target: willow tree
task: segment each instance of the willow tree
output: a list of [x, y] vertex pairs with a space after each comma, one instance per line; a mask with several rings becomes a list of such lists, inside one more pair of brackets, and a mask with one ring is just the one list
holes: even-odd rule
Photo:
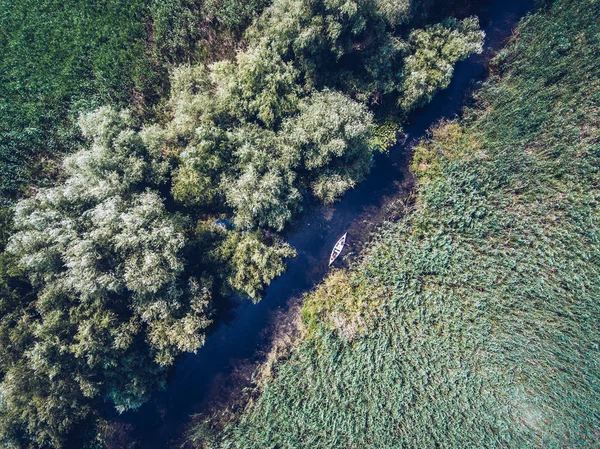
[[[21, 439], [43, 446], [62, 446], [65, 437], [98, 403], [109, 400], [121, 411], [137, 407], [163, 382], [166, 369], [181, 351], [194, 351], [204, 343], [204, 330], [209, 323], [208, 314], [210, 283], [185, 274], [182, 253], [186, 241], [180, 225], [167, 211], [156, 188], [165, 180], [166, 164], [160, 157], [155, 132], [135, 129], [128, 113], [103, 108], [82, 118], [80, 124], [83, 134], [90, 139], [90, 146], [67, 158], [64, 165], [66, 181], [56, 187], [40, 190], [34, 197], [21, 201], [15, 208], [14, 222], [15, 232], [6, 248], [17, 266], [28, 278], [33, 290], [29, 304], [17, 303], [1, 318], [19, 325], [1, 326], [4, 341], [22, 341], [20, 353], [2, 354], [2, 360], [8, 360], [1, 385], [0, 427], [8, 434], [17, 427]], [[12, 351], [9, 346], [0, 352]]]
[[[363, 179], [369, 170], [375, 145], [368, 144], [370, 139], [384, 147], [393, 142], [401, 122], [411, 110], [428, 102], [436, 92], [449, 84], [455, 62], [481, 50], [483, 34], [475, 17], [458, 21], [453, 19], [411, 32], [408, 28], [413, 17], [425, 18], [434, 0], [421, 2], [374, 0], [350, 2], [342, 0], [275, 0], [247, 31], [247, 46], [232, 58], [209, 66], [185, 66], [174, 71], [171, 96], [172, 120], [166, 127], [180, 163], [175, 173], [172, 193], [175, 199], [185, 206], [232, 214], [237, 225], [244, 229], [270, 228], [279, 231], [287, 224], [308, 192], [324, 203], [330, 204]], [[373, 139], [373, 113], [384, 100], [397, 107], [385, 124], [391, 125]]]
[[270, 284], [271, 280], [285, 271], [284, 258], [295, 257], [296, 253], [292, 247], [278, 238], [274, 238], [272, 242], [268, 242], [257, 232], [230, 232], [218, 251], [218, 257], [224, 262], [226, 286], [232, 291], [250, 298], [256, 303], [260, 300], [266, 286]]
[[409, 54], [406, 58], [403, 70], [403, 78], [400, 88], [401, 94], [398, 104], [405, 111], [409, 111], [417, 107], [427, 104], [439, 90], [446, 88], [450, 83], [454, 70], [454, 64], [473, 53], [481, 53], [484, 34], [479, 27], [479, 20], [475, 17], [470, 17], [460, 21], [450, 18], [441, 23], [422, 29], [413, 31], [408, 38], [407, 49]]
[[234, 219], [237, 226], [242, 229], [269, 228], [281, 231], [290, 220], [295, 212], [299, 210], [302, 197], [297, 185], [294, 169], [294, 153], [283, 144], [277, 133], [255, 126], [244, 126], [231, 133], [232, 144], [235, 149], [236, 163], [237, 170], [224, 179], [224, 189], [228, 204], [234, 209]]
[[301, 105], [300, 113], [286, 121], [282, 135], [289, 146], [295, 149], [299, 163], [299, 172], [303, 174], [314, 195], [325, 204], [331, 204], [350, 188], [363, 179], [370, 169], [373, 149], [369, 142], [372, 133], [373, 121], [372, 113], [363, 105], [338, 92], [325, 91], [314, 94]]

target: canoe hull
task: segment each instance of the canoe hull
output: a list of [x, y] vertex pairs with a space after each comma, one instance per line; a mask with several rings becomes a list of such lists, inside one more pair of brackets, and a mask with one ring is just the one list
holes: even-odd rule
[[336, 260], [342, 251], [346, 242], [347, 234], [346, 232], [338, 241], [335, 245], [331, 253], [330, 257], [329, 266]]

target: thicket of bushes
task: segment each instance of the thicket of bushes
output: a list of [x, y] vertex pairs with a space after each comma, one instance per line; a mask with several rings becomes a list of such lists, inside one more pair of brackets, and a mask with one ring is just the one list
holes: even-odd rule
[[413, 169], [420, 180], [415, 210], [399, 223], [390, 223], [377, 234], [363, 261], [348, 271], [336, 271], [304, 301], [303, 317], [309, 333], [287, 360], [272, 369], [274, 374], [238, 421], [210, 440], [203, 425], [192, 439], [199, 447], [256, 448], [508, 447], [515, 448], [553, 447], [598, 448], [600, 397], [600, 238], [600, 64], [597, 54], [600, 43], [600, 1], [557, 0], [553, 5], [523, 20], [510, 44], [496, 58], [490, 79], [476, 95], [476, 106], [457, 121], [440, 123], [415, 150]]
[[268, 228], [281, 231], [299, 209], [303, 199], [309, 195], [330, 204], [363, 179], [370, 169], [373, 150], [386, 150], [374, 129], [373, 114], [383, 105], [392, 102], [397, 128], [410, 110], [429, 101], [434, 93], [449, 84], [455, 62], [481, 50], [483, 35], [474, 16], [460, 20], [450, 19], [416, 31], [408, 29], [409, 1], [396, 4], [398, 15], [394, 15], [378, 1], [352, 2], [275, 1], [247, 32], [248, 47], [231, 58], [211, 65], [185, 65], [174, 71], [171, 96], [172, 118], [165, 128], [165, 144], [177, 157], [172, 193], [176, 201], [200, 211], [233, 213], [234, 223], [241, 229]]

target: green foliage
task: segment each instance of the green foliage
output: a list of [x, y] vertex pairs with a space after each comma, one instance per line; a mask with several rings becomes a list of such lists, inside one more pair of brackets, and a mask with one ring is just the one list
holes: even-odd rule
[[[181, 164], [174, 177], [173, 194], [175, 199], [187, 205], [214, 205], [214, 199], [225, 198], [225, 204], [233, 208], [236, 225], [244, 229], [269, 228], [281, 231], [299, 208], [302, 197], [301, 192], [311, 188], [315, 196], [326, 203], [331, 203], [365, 177], [370, 167], [372, 149], [369, 143], [372, 127], [372, 114], [362, 105], [339, 93], [326, 91], [315, 94], [298, 103], [298, 114], [285, 119], [279, 133], [257, 125], [239, 125], [228, 130], [214, 123], [228, 123], [222, 116], [222, 109], [210, 103], [210, 97], [205, 93], [192, 93], [188, 88], [188, 94], [177, 93], [174, 102], [174, 120], [169, 126], [173, 141], [189, 139], [187, 146], [180, 156]], [[176, 77], [185, 77], [196, 69], [190, 68], [178, 73]], [[178, 79], [173, 85], [184, 84]]]
[[212, 66], [212, 78], [216, 85], [216, 100], [227, 109], [230, 115], [241, 121], [248, 120], [257, 120], [269, 128], [274, 127], [281, 118], [295, 112], [297, 108], [300, 87], [297, 81], [299, 74], [292, 63], [286, 63], [278, 53], [265, 45], [259, 45], [242, 52], [238, 53], [234, 61], [221, 61]]
[[167, 128], [169, 138], [174, 141], [181, 140], [187, 143], [193, 141], [196, 130], [199, 126], [212, 123], [215, 115], [218, 115], [218, 106], [212, 99], [209, 94], [212, 84], [209, 71], [203, 64], [197, 65], [181, 65], [174, 68], [171, 77], [171, 89], [169, 103], [172, 115]]
[[9, 209], [0, 209], [0, 216], [0, 317], [0, 346], [5, 349], [0, 350], [0, 377], [4, 376], [7, 369], [22, 353], [32, 337], [26, 334], [26, 320], [20, 320], [20, 315], [26, 308], [25, 304], [31, 300], [31, 288], [24, 278], [23, 271], [16, 265], [14, 257], [4, 251], [10, 235], [13, 231], [13, 212]]
[[[395, 130], [388, 130], [373, 140], [373, 114], [359, 103], [376, 103], [386, 95], [404, 95], [404, 108], [392, 115], [400, 117], [414, 107], [430, 100], [434, 92], [446, 86], [452, 73], [452, 64], [480, 48], [483, 35], [475, 18], [459, 21], [452, 20], [412, 33], [409, 42], [402, 42], [401, 34], [414, 11], [408, 3], [393, 4], [375, 1], [348, 2], [334, 1], [276, 0], [247, 31], [248, 47], [236, 54], [234, 58], [220, 61], [208, 67], [201, 65], [179, 67], [173, 71], [171, 96], [172, 120], [166, 124], [167, 140], [179, 157], [180, 165], [175, 174], [172, 192], [175, 199], [184, 205], [203, 209], [220, 207], [219, 211], [233, 210], [235, 224], [244, 229], [269, 228], [281, 231], [299, 207], [303, 193], [307, 191], [326, 204], [331, 204], [364, 178], [370, 169], [373, 150], [387, 148], [395, 137]], [[402, 67], [406, 64], [414, 69], [404, 80]], [[416, 69], [422, 76], [418, 83], [411, 77]]]
[[[1, 440], [17, 437], [19, 441], [30, 441], [41, 447], [62, 447], [67, 436], [102, 400], [109, 400], [121, 411], [137, 407], [163, 382], [165, 371], [180, 351], [194, 351], [203, 344], [211, 286], [209, 281], [186, 277], [182, 255], [185, 239], [177, 221], [168, 214], [157, 191], [152, 189], [164, 181], [165, 169], [151, 132], [135, 130], [128, 113], [103, 108], [80, 119], [82, 134], [91, 140], [90, 148], [81, 150], [66, 159], [64, 166], [66, 181], [59, 186], [40, 190], [34, 197], [20, 201], [15, 208], [14, 232], [3, 257], [26, 275], [34, 291], [18, 299], [14, 294], [2, 295], [1, 341], [10, 343], [0, 349], [4, 374], [1, 386], [5, 405], [0, 410]], [[15, 282], [8, 271], [1, 282], [4, 290]]]
[[280, 0], [274, 2], [258, 20], [255, 27], [248, 30], [252, 40], [276, 50], [279, 54], [288, 55], [305, 77], [307, 90], [320, 90], [327, 87], [342, 91], [364, 102], [375, 100], [382, 94], [393, 91], [398, 83], [402, 61], [397, 38], [393, 33], [395, 26], [402, 22], [401, 18], [409, 19], [408, 5], [403, 2], [392, 5], [388, 2], [371, 1], [349, 2], [341, 0], [307, 2], [303, 0]]
[[253, 165], [249, 165], [235, 182], [228, 183], [226, 195], [228, 203], [235, 209], [235, 224], [242, 229], [261, 227], [268, 227], [281, 231], [287, 222], [291, 219], [293, 211], [299, 209], [299, 203], [302, 197], [298, 191], [293, 185], [294, 176], [291, 172], [275, 168], [262, 172]]
[[479, 28], [478, 20], [475, 16], [460, 21], [450, 19], [422, 30], [412, 31], [407, 42], [410, 54], [406, 59], [403, 70], [402, 93], [398, 103], [402, 109], [407, 111], [426, 104], [431, 100], [436, 92], [447, 87], [450, 83], [453, 72], [453, 65], [473, 53], [481, 53], [484, 34]]
[[324, 91], [313, 95], [303, 103], [299, 114], [286, 122], [283, 127], [283, 132], [287, 145], [296, 148], [301, 168], [307, 175], [314, 195], [324, 203], [331, 204], [350, 188], [363, 179], [370, 169], [372, 148], [368, 145], [372, 130], [372, 114], [362, 105], [337, 92]]
[[[174, 71], [171, 96], [172, 118], [163, 131], [166, 145], [182, 148], [179, 157], [180, 164], [175, 173], [172, 192], [175, 199], [186, 206], [227, 210], [227, 206], [233, 210], [235, 224], [243, 229], [269, 228], [281, 231], [299, 208], [303, 192], [310, 189], [316, 197], [329, 204], [362, 179], [370, 168], [372, 148], [369, 144], [373, 117], [366, 107], [337, 92], [318, 92], [301, 100], [296, 94], [298, 86], [290, 79], [281, 76], [279, 63], [266, 70], [264, 59], [249, 63], [245, 53], [239, 53], [238, 60], [248, 64], [244, 72], [231, 61], [220, 62], [208, 69], [202, 66], [184, 66]], [[278, 84], [276, 89], [265, 88], [261, 77], [256, 78], [256, 71], [269, 73], [265, 82]]]
[[382, 152], [387, 152], [391, 147], [397, 143], [398, 135], [402, 130], [402, 127], [395, 121], [388, 120], [381, 123], [376, 124], [373, 130], [373, 134], [370, 140], [371, 145]]
[[203, 11], [207, 11], [209, 16], [212, 16], [219, 24], [227, 29], [235, 31], [240, 31], [245, 25], [249, 25], [252, 20], [270, 3], [270, 0], [249, 0], [242, 2], [234, 0], [207, 0], [204, 4]]
[[297, 254], [292, 247], [277, 238], [273, 238], [270, 246], [258, 233], [236, 232], [230, 232], [219, 250], [219, 257], [226, 262], [229, 270], [226, 280], [228, 286], [236, 292], [248, 296], [255, 302], [259, 301], [265, 286], [269, 285], [271, 280], [285, 271], [284, 259], [293, 257]]
[[229, 427], [214, 446], [232, 448], [449, 447], [514, 448], [561, 447], [585, 448], [598, 447], [600, 396], [599, 310], [600, 284], [600, 170], [600, 65], [596, 54], [600, 44], [599, 1], [557, 0], [551, 8], [526, 18], [508, 48], [499, 55], [490, 80], [477, 95], [477, 107], [457, 122], [443, 123], [415, 151], [414, 169], [419, 177], [419, 195], [413, 213], [398, 223], [390, 223], [377, 233], [362, 262], [348, 271], [336, 272], [306, 300], [303, 313], [309, 336], [295, 348], [289, 359], [276, 366], [275, 373], [236, 424]]
[[198, 42], [203, 36], [207, 25], [202, 14], [198, 14], [202, 3], [195, 0], [153, 0], [150, 4], [149, 11], [154, 27], [152, 37], [164, 53], [168, 54], [171, 60], [186, 60], [195, 53]]
[[175, 200], [180, 202], [187, 206], [213, 206], [221, 193], [218, 189], [220, 178], [226, 170], [227, 153], [223, 150], [227, 150], [227, 137], [223, 131], [215, 127], [199, 126], [195, 131], [195, 135], [191, 142], [180, 156], [182, 164], [174, 173], [172, 193]]
[[301, 310], [303, 322], [310, 334], [315, 334], [321, 332], [323, 328], [333, 332], [351, 342], [357, 335], [364, 333], [375, 318], [377, 306], [381, 304], [385, 294], [379, 286], [370, 285], [364, 282], [348, 270], [336, 270], [329, 275], [324, 283], [318, 286], [316, 290], [306, 295]]
[[[276, 0], [255, 22], [241, 43], [235, 41], [268, 0], [154, 0], [150, 2], [27, 2], [4, 4], [0, 45], [6, 56], [0, 63], [0, 161], [2, 202], [30, 181], [32, 172], [50, 172], [58, 154], [69, 153], [62, 167], [63, 182], [18, 203], [3, 232], [3, 241], [12, 232], [7, 251], [0, 255], [0, 444], [21, 447], [60, 447], [88, 425], [104, 402], [112, 403], [121, 411], [137, 407], [164, 381], [164, 373], [181, 351], [194, 351], [203, 344], [213, 282], [257, 302], [266, 285], [285, 269], [285, 259], [295, 254], [292, 248], [264, 228], [281, 231], [299, 209], [307, 191], [325, 203], [333, 202], [367, 175], [372, 159], [373, 114], [366, 108], [403, 93], [403, 68], [410, 51], [428, 56], [418, 69], [434, 71], [422, 87], [425, 97], [443, 86], [438, 72], [476, 48], [474, 24], [448, 22], [450, 28], [434, 28], [443, 64], [428, 55], [438, 49], [428, 41], [426, 50], [404, 41], [414, 18], [425, 21], [434, 2]], [[363, 328], [363, 319], [344, 321], [344, 313], [358, 313], [365, 301], [350, 301], [328, 311], [347, 338]], [[218, 229], [214, 217], [231, 216], [236, 230]], [[155, 118], [165, 105], [167, 110], [156, 125], [138, 127], [141, 118]], [[128, 105], [131, 113], [97, 104]], [[170, 101], [160, 102], [170, 80]], [[95, 111], [84, 115], [74, 127], [80, 111]], [[169, 67], [183, 61], [188, 65]]]
[[269, 2], [268, 0], [251, 0], [240, 2], [233, 0], [151, 0], [149, 11], [154, 27], [152, 36], [160, 50], [171, 62], [185, 61], [189, 62], [195, 56], [202, 51], [202, 47], [206, 45], [218, 46], [223, 44], [223, 39], [231, 39], [242, 32], [244, 28], [250, 24], [252, 20]]
[[395, 76], [393, 65], [397, 51], [391, 43], [392, 36], [389, 31], [384, 15], [377, 9], [377, 2], [369, 1], [354, 2], [336, 1], [325, 1], [307, 2], [303, 0], [278, 0], [267, 8], [254, 27], [249, 30], [250, 39], [258, 46], [271, 48], [283, 57], [289, 58], [303, 75], [306, 83], [305, 89], [309, 91], [322, 89], [328, 87], [337, 89], [366, 101], [380, 92], [393, 89]]
[[[423, 88], [432, 84], [432, 93], [447, 85], [439, 72], [448, 72], [448, 67], [481, 47], [482, 33], [475, 33], [478, 25], [476, 19], [472, 18], [459, 22], [452, 20], [411, 34], [407, 43], [402, 39], [414, 19], [422, 20], [433, 8], [432, 2], [419, 2], [376, 0], [349, 2], [343, 0], [307, 2], [303, 0], [277, 0], [266, 10], [248, 31], [251, 40], [258, 46], [270, 48], [292, 61], [304, 76], [307, 91], [329, 88], [339, 90], [363, 102], [378, 104], [384, 95], [392, 93], [403, 95], [403, 91], [411, 87], [414, 82], [407, 85], [403, 80], [406, 76], [405, 67], [407, 54], [419, 53], [410, 72], [418, 70], [429, 78], [419, 80]], [[401, 104], [407, 113], [417, 102]], [[430, 76], [424, 69], [434, 70]], [[421, 101], [426, 102], [431, 97], [423, 97]]]
[[[385, 19], [388, 23], [389, 26], [395, 27], [408, 22], [411, 16], [411, 0], [379, 0], [377, 3], [378, 11]], [[421, 7], [425, 13], [429, 6], [423, 4], [426, 2], [421, 2], [420, 8]]]
[[235, 209], [235, 224], [240, 228], [268, 227], [281, 231], [287, 222], [291, 219], [293, 212], [298, 210], [302, 196], [294, 184], [296, 174], [291, 170], [293, 166], [290, 157], [286, 157], [286, 148], [280, 143], [276, 133], [253, 126], [248, 126], [236, 130], [232, 135], [232, 145], [236, 148], [235, 153], [237, 157], [240, 172], [235, 179], [225, 178], [223, 184], [228, 204]]

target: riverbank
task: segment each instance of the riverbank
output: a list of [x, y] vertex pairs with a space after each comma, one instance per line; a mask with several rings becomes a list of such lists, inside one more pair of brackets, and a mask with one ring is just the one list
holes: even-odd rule
[[290, 261], [286, 273], [274, 280], [260, 303], [253, 305], [246, 302], [236, 303], [223, 318], [219, 327], [207, 339], [206, 344], [197, 355], [186, 355], [179, 361], [165, 390], [153, 396], [152, 400], [137, 411], [123, 415], [122, 422], [129, 427], [132, 440], [138, 441], [142, 448], [163, 448], [178, 441], [190, 414], [205, 412], [210, 408], [212, 392], [221, 390], [228, 382], [228, 376], [240, 366], [255, 362], [262, 349], [269, 345], [270, 333], [263, 331], [271, 326], [273, 312], [284, 310], [290, 298], [299, 297], [321, 282], [326, 272], [329, 251], [339, 236], [348, 230], [351, 247], [340, 262], [344, 266], [346, 256], [360, 251], [359, 236], [365, 236], [386, 218], [391, 218], [385, 212], [387, 205], [407, 196], [411, 188], [408, 172], [410, 148], [423, 136], [431, 125], [441, 119], [458, 113], [475, 80], [482, 79], [486, 72], [490, 56], [500, 49], [520, 17], [531, 7], [531, 2], [516, 1], [506, 2], [493, 1], [481, 12], [481, 21], [486, 33], [485, 53], [458, 64], [451, 85], [435, 97], [431, 103], [411, 116], [411, 124], [403, 130], [407, 135], [405, 145], [392, 149], [389, 155], [379, 155], [370, 176], [332, 207], [315, 207], [307, 211], [283, 237], [298, 250], [298, 256]]
[[412, 166], [419, 180], [415, 212], [379, 231], [360, 264], [333, 274], [305, 301], [302, 312], [307, 334], [288, 359], [277, 365], [258, 398], [249, 405], [239, 420], [211, 442], [216, 447], [309, 447], [313, 448], [360, 447], [597, 447], [600, 372], [599, 335], [600, 260], [599, 153], [600, 66], [595, 55], [600, 46], [599, 1], [558, 1], [549, 9], [538, 12], [521, 23], [508, 47], [497, 56], [490, 78], [476, 95], [476, 105], [460, 121], [442, 122], [416, 150]]

